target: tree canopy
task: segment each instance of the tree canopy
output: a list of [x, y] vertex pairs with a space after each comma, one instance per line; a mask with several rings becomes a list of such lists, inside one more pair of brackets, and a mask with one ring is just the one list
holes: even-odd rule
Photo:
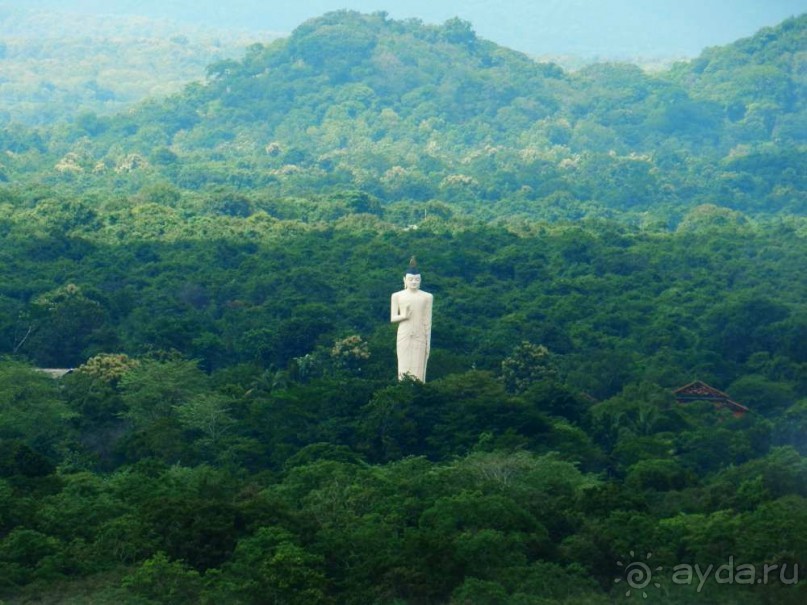
[[[74, 603], [527, 604], [610, 604], [631, 594], [666, 603], [802, 603], [807, 546], [805, 238], [802, 135], [803, 75], [798, 68], [804, 16], [652, 76], [630, 65], [599, 64], [571, 73], [482, 40], [459, 18], [438, 26], [342, 11], [303, 23], [289, 38], [249, 47], [243, 59], [210, 64], [207, 80], [113, 116], [91, 115], [43, 129], [8, 124], [0, 134], [0, 602]], [[425, 289], [435, 295], [429, 381], [397, 380], [388, 304], [412, 255], [417, 255]], [[742, 412], [706, 400], [678, 401], [674, 390], [699, 379], [743, 405]], [[631, 572], [640, 563], [651, 569], [653, 582], [639, 583]]]

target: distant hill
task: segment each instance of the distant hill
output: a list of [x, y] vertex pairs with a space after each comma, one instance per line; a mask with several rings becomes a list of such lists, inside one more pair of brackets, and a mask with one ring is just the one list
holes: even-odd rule
[[189, 192], [224, 186], [279, 196], [359, 190], [386, 203], [442, 201], [485, 218], [520, 215], [545, 219], [647, 213], [670, 218], [700, 204], [715, 203], [749, 213], [797, 212], [803, 209], [804, 80], [796, 65], [804, 37], [807, 16], [789, 20], [730, 46], [708, 50], [698, 59], [652, 75], [628, 64], [597, 64], [573, 73], [478, 38], [470, 23], [454, 18], [439, 26], [390, 19], [385, 15], [338, 11], [301, 24], [289, 38], [251, 46], [242, 61], [228, 60], [209, 65], [207, 82], [189, 85], [181, 94], [145, 103], [132, 112], [112, 117], [85, 114], [70, 130], [39, 133], [5, 132], [5, 145], [15, 151], [4, 163], [5, 179], [13, 183], [36, 179], [88, 188], [113, 184], [118, 190], [134, 192], [155, 178]]
[[206, 66], [212, 62], [242, 56], [244, 49], [256, 36], [239, 31], [208, 28], [161, 19], [104, 14], [90, 15], [70, 12], [65, 6], [56, 5], [52, 11], [30, 6], [11, 8], [0, 5], [0, 125], [14, 122], [32, 125], [43, 125], [73, 119], [82, 112], [90, 111], [106, 115], [123, 111], [147, 97], [157, 98], [178, 92], [188, 83], [203, 78]]
[[[806, 13], [800, 17], [787, 20], [775, 28], [764, 28], [752, 37], [742, 39], [731, 45], [706, 49], [696, 60], [678, 65], [670, 74], [671, 78], [682, 85], [695, 98], [712, 100], [724, 105], [729, 122], [742, 124], [747, 127], [746, 136], [773, 134], [779, 143], [783, 138], [797, 142], [804, 142], [805, 131], [796, 127], [792, 122], [802, 120], [807, 98], [804, 93], [807, 85], [807, 74], [804, 70], [807, 17]], [[760, 125], [769, 129], [759, 131]]]

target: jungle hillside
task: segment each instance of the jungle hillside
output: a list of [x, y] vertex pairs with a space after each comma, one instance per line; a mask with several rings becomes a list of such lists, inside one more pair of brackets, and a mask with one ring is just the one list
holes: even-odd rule
[[[120, 108], [80, 101], [38, 120], [34, 93], [0, 105], [0, 604], [50, 604], [601, 605], [634, 601], [675, 604], [797, 604], [807, 599], [807, 327], [805, 149], [805, 14], [659, 71], [624, 63], [596, 63], [571, 71], [484, 40], [460, 18], [437, 25], [340, 10], [303, 23], [286, 37], [258, 43], [207, 64], [203, 78]], [[389, 304], [412, 255], [417, 257], [425, 290], [435, 295], [428, 381], [398, 380]], [[192, 42], [175, 36], [162, 49], [184, 62]], [[641, 563], [653, 575], [643, 583], [628, 571]], [[0, 65], [16, 47], [0, 38]], [[94, 87], [77, 80], [76, 99]]]

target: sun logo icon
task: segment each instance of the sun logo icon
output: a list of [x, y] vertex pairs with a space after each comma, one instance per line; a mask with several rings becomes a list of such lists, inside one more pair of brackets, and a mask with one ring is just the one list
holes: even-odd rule
[[647, 598], [648, 594], [645, 590], [651, 583], [655, 588], [660, 588], [660, 583], [652, 581], [653, 571], [663, 571], [663, 567], [659, 566], [652, 570], [648, 563], [652, 557], [652, 553], [647, 553], [645, 557], [645, 561], [634, 561], [635, 555], [633, 551], [630, 551], [631, 561], [626, 565], [617, 560], [617, 565], [624, 568], [624, 577], [615, 578], [615, 583], [619, 583], [624, 580], [628, 587], [625, 596], [630, 598], [632, 591], [641, 592], [643, 598]]

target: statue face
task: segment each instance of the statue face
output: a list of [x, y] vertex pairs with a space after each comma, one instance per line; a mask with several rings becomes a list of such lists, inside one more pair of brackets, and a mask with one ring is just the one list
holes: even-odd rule
[[418, 274], [406, 274], [404, 278], [404, 285], [406, 289], [414, 291], [418, 290], [420, 286], [421, 282], [421, 276]]

